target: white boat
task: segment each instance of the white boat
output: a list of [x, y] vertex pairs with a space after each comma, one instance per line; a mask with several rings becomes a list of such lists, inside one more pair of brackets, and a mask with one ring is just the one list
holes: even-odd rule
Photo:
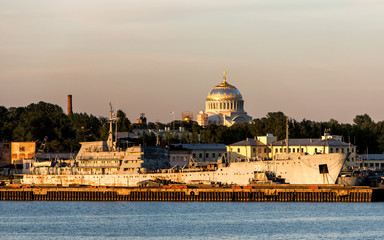
[[[48, 174], [49, 170], [44, 174], [27, 174], [23, 175], [22, 184], [48, 184], [69, 185], [73, 184], [84, 185], [123, 186], [137, 186], [138, 183], [147, 180], [155, 180], [159, 179], [188, 184], [203, 182], [205, 183], [218, 182], [225, 184], [247, 185], [255, 180], [257, 174], [261, 172], [272, 172], [290, 184], [335, 184], [347, 155], [339, 153], [311, 155], [291, 154], [277, 155], [274, 160], [262, 161], [226, 162], [221, 159], [216, 163], [210, 164], [205, 168], [161, 169], [150, 171], [144, 168], [129, 168], [132, 164], [126, 162], [132, 162], [137, 161], [134, 164], [142, 164], [150, 159], [143, 159], [143, 152], [139, 152], [137, 156], [130, 154], [125, 155], [121, 160], [122, 165], [105, 162], [120, 162], [120, 160], [103, 158], [98, 161], [94, 158], [77, 160], [81, 162], [77, 170], [73, 172], [73, 167], [65, 167], [58, 171], [52, 171], [57, 174]], [[91, 169], [88, 162], [100, 162], [100, 165], [93, 165], [92, 169], [116, 168], [116, 173], [107, 173], [102, 174], [103, 169], [96, 173], [92, 173], [81, 171], [84, 169]], [[114, 154], [119, 157], [120, 155], [112, 152], [107, 155]], [[142, 163], [136, 163], [141, 160]]]

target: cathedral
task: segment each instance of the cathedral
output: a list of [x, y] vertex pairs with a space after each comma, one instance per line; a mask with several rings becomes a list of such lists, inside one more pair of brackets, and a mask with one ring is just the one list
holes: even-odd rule
[[207, 97], [205, 107], [205, 111], [201, 111], [197, 116], [197, 121], [199, 125], [204, 126], [211, 124], [230, 126], [237, 123], [249, 123], [252, 121], [252, 117], [248, 115], [244, 110], [244, 101], [240, 92], [236, 87], [227, 83], [226, 78], [226, 73], [224, 70], [224, 74], [222, 83], [214, 87], [209, 93]]

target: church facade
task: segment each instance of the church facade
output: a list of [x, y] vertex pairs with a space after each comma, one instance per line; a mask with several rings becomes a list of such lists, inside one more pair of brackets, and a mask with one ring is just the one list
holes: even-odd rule
[[200, 112], [197, 116], [197, 121], [199, 125], [204, 126], [211, 124], [230, 126], [234, 124], [241, 123], [249, 123], [252, 121], [252, 117], [248, 115], [244, 110], [244, 101], [240, 92], [236, 87], [227, 83], [226, 78], [226, 72], [224, 72], [223, 80], [222, 83], [214, 87], [209, 93], [206, 99], [205, 106], [205, 111]]

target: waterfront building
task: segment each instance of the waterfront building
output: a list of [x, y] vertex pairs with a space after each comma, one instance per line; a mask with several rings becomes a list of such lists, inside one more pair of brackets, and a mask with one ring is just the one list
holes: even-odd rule
[[224, 70], [224, 74], [222, 83], [214, 87], [209, 93], [206, 99], [205, 106], [205, 111], [197, 114], [197, 121], [199, 125], [204, 126], [208, 124], [212, 124], [230, 126], [237, 123], [249, 123], [252, 121], [252, 117], [248, 115], [244, 110], [244, 101], [242, 96], [239, 90], [234, 86], [227, 83], [226, 78], [226, 73]]
[[174, 161], [178, 161], [177, 157], [187, 157], [186, 159], [187, 161], [188, 157], [192, 157], [193, 161], [198, 162], [216, 162], [218, 158], [219, 158], [224, 154], [226, 153], [226, 148], [225, 144], [171, 144], [171, 148], [178, 149], [184, 149], [186, 150], [185, 155], [181, 156], [179, 156], [175, 153], [173, 156], [172, 151], [170, 156], [171, 158], [171, 162]]
[[233, 160], [242, 160], [257, 159], [262, 160], [269, 159], [271, 150], [269, 146], [271, 143], [276, 141], [278, 139], [272, 134], [268, 134], [265, 136], [260, 136], [252, 138], [248, 138], [245, 140], [234, 143], [227, 146], [228, 159]]
[[23, 160], [26, 159], [31, 159], [35, 157], [36, 151], [36, 142], [11, 142], [11, 164], [16, 165], [20, 165], [20, 168], [22, 168]]
[[350, 167], [357, 167], [356, 160], [356, 146], [352, 144], [342, 141], [342, 136], [332, 135], [326, 133], [320, 138], [307, 138], [303, 139], [299, 138], [292, 138], [288, 139], [288, 145], [286, 140], [275, 141], [272, 145], [272, 154], [287, 153], [302, 153], [312, 155], [317, 154], [340, 153], [350, 153], [347, 163]]
[[384, 169], [384, 154], [361, 154], [363, 155], [358, 155], [357, 159], [359, 160], [358, 164], [361, 169], [377, 170], [381, 170]]
[[262, 159], [273, 159], [274, 155], [288, 153], [298, 153], [308, 155], [336, 153], [350, 153], [349, 157], [347, 160], [347, 165], [351, 167], [358, 167], [356, 156], [356, 146], [352, 144], [342, 141], [342, 137], [325, 133], [320, 139], [302, 138], [288, 138], [288, 145], [286, 139], [277, 141], [277, 138], [271, 134], [267, 134], [266, 136], [260, 136], [256, 138], [244, 140], [227, 146], [228, 156], [230, 160]]

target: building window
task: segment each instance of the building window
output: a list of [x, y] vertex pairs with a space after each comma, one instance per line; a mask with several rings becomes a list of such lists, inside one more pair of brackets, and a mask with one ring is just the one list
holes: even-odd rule
[[295, 153], [295, 148], [292, 149], [293, 153]]
[[258, 153], [261, 153], [261, 148], [258, 148]]
[[202, 153], [199, 153], [199, 158], [202, 158]]
[[339, 148], [336, 148], [336, 153], [338, 153], [339, 152]]
[[344, 153], [344, 148], [341, 148], [341, 153]]
[[237, 152], [240, 153], [240, 148], [239, 149], [238, 147]]
[[333, 153], [333, 148], [330, 148], [329, 152], [332, 153]]
[[315, 148], [315, 153], [317, 153], [317, 148]]
[[209, 153], [206, 153], [205, 157], [208, 158], [209, 158]]
[[22, 152], [26, 151], [25, 150], [25, 147], [19, 147], [19, 151]]
[[276, 147], [275, 152], [276, 153], [278, 153], [278, 149]]
[[194, 153], [192, 154], [193, 158], [196, 158], [196, 154]]
[[212, 153], [212, 158], [215, 158], [215, 153]]
[[264, 147], [264, 153], [268, 152], [267, 151], [266, 147], [265, 149]]

